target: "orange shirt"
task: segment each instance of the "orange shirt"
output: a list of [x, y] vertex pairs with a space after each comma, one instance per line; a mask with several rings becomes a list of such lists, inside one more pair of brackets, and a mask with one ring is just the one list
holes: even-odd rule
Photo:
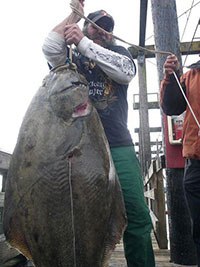
[[[187, 104], [186, 106], [186, 110], [183, 128], [183, 157], [188, 158], [200, 159], [200, 130]], [[186, 88], [186, 95], [192, 109], [200, 125], [200, 69], [192, 69], [182, 75], [180, 80], [182, 85]], [[170, 111], [170, 109], [175, 110], [176, 108], [179, 109], [180, 92], [180, 88], [178, 88], [177, 82], [170, 79], [165, 78], [161, 83], [160, 100], [161, 106], [164, 112], [168, 115], [174, 115]], [[176, 93], [177, 95], [177, 101], [173, 101], [176, 99]], [[170, 103], [170, 98], [172, 99], [172, 103]], [[169, 93], [166, 93], [166, 89]], [[175, 113], [175, 115], [179, 113]]]

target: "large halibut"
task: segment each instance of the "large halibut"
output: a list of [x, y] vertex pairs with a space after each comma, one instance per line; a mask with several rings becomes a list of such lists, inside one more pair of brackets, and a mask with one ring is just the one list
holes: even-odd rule
[[85, 79], [70, 65], [64, 65], [52, 70], [44, 80], [42, 85], [32, 101], [25, 115], [19, 134], [17, 142], [12, 158], [8, 174], [5, 196], [4, 219], [4, 231], [7, 241], [33, 262], [36, 267], [102, 267], [106, 266], [111, 253], [115, 246], [120, 240], [126, 224], [126, 217], [122, 193], [111, 157], [108, 143], [98, 115], [88, 98], [88, 88]]

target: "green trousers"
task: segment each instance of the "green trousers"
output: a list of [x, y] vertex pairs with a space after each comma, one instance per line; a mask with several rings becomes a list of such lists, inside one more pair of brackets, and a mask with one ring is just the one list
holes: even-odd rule
[[123, 236], [124, 248], [125, 255], [128, 267], [155, 267], [155, 262], [151, 238], [152, 223], [151, 220], [148, 207], [145, 202], [144, 197], [144, 191], [140, 165], [135, 153], [134, 146], [126, 146], [124, 147], [117, 147], [111, 148], [111, 152], [112, 156], [122, 189], [126, 210], [128, 220], [128, 224]]

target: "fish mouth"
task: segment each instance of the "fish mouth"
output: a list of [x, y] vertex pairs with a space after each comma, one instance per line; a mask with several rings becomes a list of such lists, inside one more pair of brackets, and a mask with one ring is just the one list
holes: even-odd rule
[[90, 114], [92, 108], [91, 104], [87, 101], [86, 102], [79, 104], [81, 105], [76, 106], [73, 112], [72, 117], [74, 118], [86, 116], [89, 114]]

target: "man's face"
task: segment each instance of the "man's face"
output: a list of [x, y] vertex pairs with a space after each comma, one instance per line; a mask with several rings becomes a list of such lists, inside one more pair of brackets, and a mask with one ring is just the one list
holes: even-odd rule
[[84, 34], [90, 39], [94, 41], [94, 43], [95, 43], [104, 47], [106, 47], [112, 44], [113, 44], [113, 36], [111, 34], [103, 32], [102, 30], [96, 28], [96, 27], [89, 23], [85, 28], [84, 30]]

